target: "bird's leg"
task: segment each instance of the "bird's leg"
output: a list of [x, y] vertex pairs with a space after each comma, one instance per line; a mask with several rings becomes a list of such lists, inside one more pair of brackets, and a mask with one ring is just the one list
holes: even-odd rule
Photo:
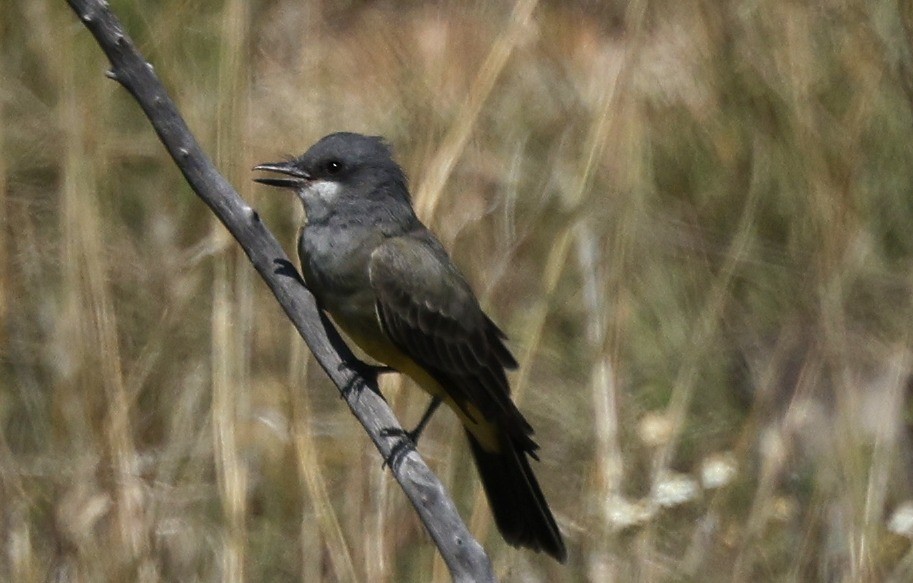
[[410, 438], [413, 444], [417, 445], [418, 440], [434, 413], [442, 403], [441, 397], [434, 396], [425, 412], [417, 425], [413, 430], [405, 432], [406, 437]]
[[382, 399], [386, 400], [379, 390], [377, 380], [380, 375], [392, 372], [396, 372], [396, 370], [388, 366], [371, 365], [362, 361], [354, 358], [352, 361], [344, 362], [339, 366], [340, 370], [347, 368], [356, 372], [356, 375], [341, 390], [343, 398], [347, 398], [354, 392], [359, 391], [366, 386], [371, 387]]
[[[352, 354], [345, 342], [340, 339], [344, 352], [341, 352], [344, 361], [337, 368], [341, 371], [348, 369], [352, 370], [357, 374], [341, 389], [342, 397], [348, 399], [353, 393], [360, 392], [366, 385], [371, 387], [380, 397], [384, 398], [377, 387], [377, 380], [380, 374], [395, 371], [392, 367], [384, 366], [370, 365], [360, 360]], [[334, 335], [339, 338], [338, 332], [325, 311], [322, 307], [317, 312], [324, 328], [330, 337]]]
[[390, 453], [384, 461], [384, 466], [388, 465], [392, 468], [395, 468], [408, 452], [414, 450], [417, 445], [418, 439], [442, 401], [440, 397], [434, 396], [418, 424], [413, 430], [409, 431], [397, 428], [397, 429], [390, 428], [381, 430], [381, 435], [385, 437], [397, 436], [401, 438], [393, 446]]

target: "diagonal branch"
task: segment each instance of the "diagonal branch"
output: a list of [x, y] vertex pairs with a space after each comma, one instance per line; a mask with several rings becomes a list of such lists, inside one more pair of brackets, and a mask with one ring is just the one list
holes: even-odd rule
[[[257, 212], [245, 203], [203, 152], [149, 64], [137, 50], [104, 0], [68, 0], [69, 5], [93, 35], [111, 63], [109, 77], [119, 82], [139, 103], [162, 142], [192, 188], [210, 208], [241, 246], [315, 356], [317, 361], [337, 387], [383, 457], [389, 460], [400, 440], [401, 427], [378, 391], [375, 382], [360, 375], [357, 361], [333, 327], [325, 326], [313, 297], [303, 285], [297, 271], [275, 238], [261, 221]], [[490, 561], [479, 543], [471, 536], [444, 487], [414, 450], [398, 457], [391, 469], [441, 553], [455, 582], [495, 581]]]

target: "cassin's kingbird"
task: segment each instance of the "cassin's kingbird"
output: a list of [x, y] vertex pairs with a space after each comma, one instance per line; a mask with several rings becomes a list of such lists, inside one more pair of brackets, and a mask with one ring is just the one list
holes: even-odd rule
[[463, 424], [496, 523], [507, 543], [545, 552], [563, 563], [567, 552], [558, 527], [529, 464], [528, 456], [536, 458], [532, 427], [511, 400], [505, 370], [515, 368], [517, 363], [505, 345], [505, 335], [484, 313], [466, 281], [436, 237], [419, 221], [413, 210], [405, 176], [383, 139], [348, 132], [325, 136], [300, 157], [288, 161], [258, 165], [255, 169], [279, 173], [289, 178], [257, 178], [258, 183], [295, 190], [304, 207], [307, 222], [300, 232], [298, 247], [304, 280], [320, 306], [368, 356], [408, 376], [432, 396], [448, 404]]

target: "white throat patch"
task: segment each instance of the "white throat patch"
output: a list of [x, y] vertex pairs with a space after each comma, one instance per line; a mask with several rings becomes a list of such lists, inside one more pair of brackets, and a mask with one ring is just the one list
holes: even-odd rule
[[308, 187], [299, 192], [306, 206], [317, 205], [332, 206], [338, 197], [341, 187], [339, 183], [334, 181], [321, 180], [317, 180], [310, 183]]

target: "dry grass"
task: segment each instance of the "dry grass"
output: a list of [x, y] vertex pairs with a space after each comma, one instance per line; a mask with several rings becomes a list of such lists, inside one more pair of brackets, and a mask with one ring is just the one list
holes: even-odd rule
[[[913, 527], [900, 520], [913, 495], [909, 394], [913, 369], [913, 198], [913, 13], [905, 2], [684, 2], [463, 4], [270, 2], [114, 2], [115, 8], [167, 84], [204, 146], [290, 249], [300, 214], [291, 200], [250, 183], [251, 165], [302, 151], [324, 133], [345, 129], [387, 136], [412, 180], [417, 207], [462, 265], [492, 315], [508, 331], [521, 364], [512, 385], [543, 446], [537, 470], [570, 546], [568, 566], [504, 545], [494, 528], [453, 416], [439, 414], [420, 447], [448, 485], [505, 581], [909, 580], [913, 575]], [[0, 47], [0, 580], [447, 581], [446, 571], [403, 496], [238, 249], [184, 183], [127, 94], [102, 76], [103, 56], [62, 2], [4, 3]], [[426, 398], [393, 379], [384, 390], [408, 426], [417, 420]]]

